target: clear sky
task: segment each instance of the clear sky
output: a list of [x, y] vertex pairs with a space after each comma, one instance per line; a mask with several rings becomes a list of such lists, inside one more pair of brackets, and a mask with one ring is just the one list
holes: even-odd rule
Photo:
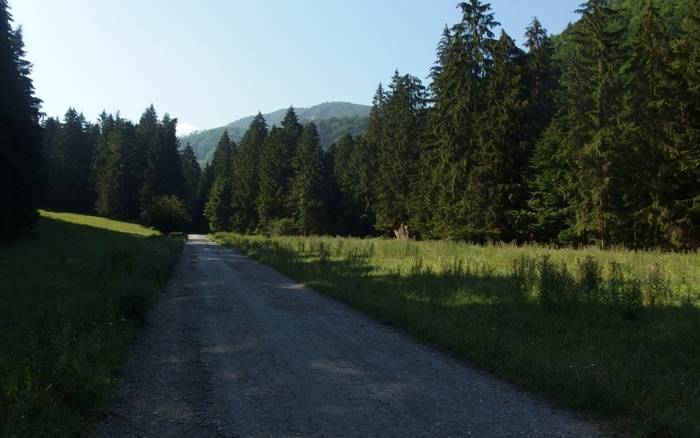
[[[165, 111], [178, 118], [183, 129], [216, 127], [258, 111], [267, 112], [291, 105], [308, 106], [328, 101], [346, 101], [369, 104], [377, 84], [388, 79], [395, 69], [425, 78], [435, 58], [435, 47], [445, 24], [454, 24], [460, 17], [455, 0], [246, 0], [108, 0], [9, 0], [16, 25], [22, 25], [29, 59], [34, 65], [33, 77], [38, 96], [44, 101], [44, 113], [61, 116], [69, 106], [75, 107], [93, 121], [103, 109], [137, 120], [144, 108], [153, 102], [161, 115]], [[551, 33], [560, 33], [576, 16], [573, 11], [582, 0], [491, 0], [496, 16], [508, 33], [521, 43], [524, 29], [536, 15]]]

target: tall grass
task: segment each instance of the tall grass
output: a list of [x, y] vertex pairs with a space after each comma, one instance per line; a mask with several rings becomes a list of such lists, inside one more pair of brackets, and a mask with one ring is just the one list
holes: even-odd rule
[[405, 242], [316, 237], [263, 237], [217, 234], [214, 238], [284, 272], [291, 277], [347, 303], [422, 340], [518, 384], [540, 392], [561, 403], [611, 420], [618, 428], [649, 436], [700, 436], [700, 255], [592, 249], [552, 249], [544, 247], [500, 245], [478, 246], [452, 242]]
[[182, 246], [182, 240], [165, 237], [139, 226], [82, 215], [42, 213], [35, 235], [0, 245], [0, 437], [67, 437], [88, 435], [94, 422], [104, 412], [115, 387], [117, 375], [131, 341], [168, 277]]

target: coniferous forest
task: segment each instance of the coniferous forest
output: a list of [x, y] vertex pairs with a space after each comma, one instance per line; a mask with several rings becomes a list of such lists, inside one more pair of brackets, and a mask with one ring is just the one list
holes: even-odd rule
[[522, 35], [503, 31], [488, 3], [472, 0], [458, 4], [455, 24], [442, 30], [429, 79], [398, 72], [377, 87], [365, 134], [345, 137], [324, 151], [315, 124], [302, 125], [291, 107], [280, 126], [269, 126], [259, 114], [238, 144], [223, 133], [211, 162], [201, 168], [192, 149], [176, 137], [177, 119], [148, 107], [137, 123], [104, 112], [94, 124], [70, 108], [62, 120], [40, 116], [40, 102], [34, 94], [19, 28], [13, 28], [6, 1], [0, 0], [0, 190], [0, 230], [5, 236], [31, 227], [36, 209], [97, 213], [102, 216], [141, 222], [165, 231], [186, 230], [284, 234], [384, 235], [405, 238], [608, 246], [685, 250], [700, 247], [700, 0], [588, 0], [577, 9], [579, 19], [559, 35], [549, 35], [544, 24], [535, 19]]

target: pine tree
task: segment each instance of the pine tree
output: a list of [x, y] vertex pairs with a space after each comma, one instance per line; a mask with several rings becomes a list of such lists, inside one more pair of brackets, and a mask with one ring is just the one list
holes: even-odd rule
[[0, 237], [8, 237], [17, 231], [29, 228], [33, 225], [39, 200], [41, 155], [41, 127], [39, 123], [39, 111], [40, 101], [35, 97], [32, 82], [30, 78], [31, 64], [25, 60], [25, 54], [21, 31], [12, 29], [12, 20], [6, 0], [0, 0], [0, 233]]
[[305, 126], [302, 132], [294, 159], [294, 175], [291, 186], [290, 195], [293, 202], [293, 218], [298, 231], [303, 234], [316, 234], [324, 231], [325, 217], [327, 211], [324, 202], [323, 178], [324, 172], [324, 158], [322, 149], [315, 124], [313, 122]]
[[259, 114], [254, 118], [240, 143], [238, 151], [233, 161], [232, 201], [233, 209], [232, 227], [236, 232], [252, 232], [258, 227], [257, 210], [257, 201], [260, 152], [268, 134], [267, 124], [262, 114]]

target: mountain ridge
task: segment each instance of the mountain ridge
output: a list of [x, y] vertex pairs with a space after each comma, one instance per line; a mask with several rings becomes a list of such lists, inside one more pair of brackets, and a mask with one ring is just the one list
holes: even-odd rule
[[[339, 138], [346, 134], [358, 135], [365, 130], [367, 117], [371, 108], [370, 106], [347, 102], [331, 101], [308, 107], [295, 108], [299, 120], [306, 122], [313, 121], [317, 123], [319, 130], [319, 136], [324, 147], [328, 147]], [[255, 115], [251, 115], [239, 119], [220, 127], [197, 131], [180, 137], [182, 147], [189, 143], [193, 149], [197, 158], [201, 163], [210, 161], [217, 143], [224, 131], [228, 130], [230, 136], [234, 141], [239, 142]], [[283, 108], [275, 111], [263, 114], [269, 126], [280, 125], [288, 108]]]

